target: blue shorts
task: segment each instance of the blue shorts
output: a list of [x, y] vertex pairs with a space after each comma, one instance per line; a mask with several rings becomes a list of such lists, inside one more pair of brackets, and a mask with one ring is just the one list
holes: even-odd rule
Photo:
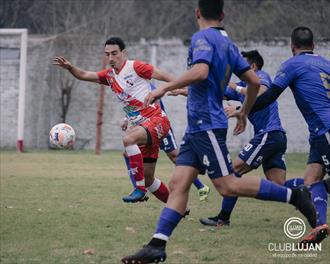
[[324, 165], [326, 171], [329, 175], [330, 177], [330, 133], [328, 130], [328, 132], [323, 135], [322, 135], [310, 140], [310, 150], [307, 164], [314, 163], [318, 163]]
[[169, 132], [166, 137], [163, 138], [160, 144], [160, 149], [167, 153], [171, 152], [177, 149], [177, 147], [174, 135], [172, 129], [170, 128]]
[[286, 170], [286, 168], [284, 156], [286, 151], [287, 145], [287, 141], [285, 133], [282, 131], [271, 131], [260, 135], [256, 135], [239, 153], [239, 158], [246, 162], [246, 164], [255, 169], [259, 167], [262, 164], [264, 172], [268, 171], [270, 169], [274, 168], [278, 168]]
[[215, 129], [213, 130], [203, 131], [191, 134], [187, 133], [183, 136], [183, 141], [180, 146], [180, 150], [176, 162], [176, 166], [181, 165], [190, 166], [195, 168], [199, 170], [200, 174], [204, 174], [206, 172], [211, 179], [213, 179], [233, 173], [232, 163], [230, 157], [226, 144], [226, 139], [227, 129]]

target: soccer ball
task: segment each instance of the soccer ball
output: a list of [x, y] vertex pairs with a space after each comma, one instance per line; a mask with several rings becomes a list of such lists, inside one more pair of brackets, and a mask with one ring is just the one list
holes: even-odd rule
[[67, 149], [73, 146], [76, 137], [74, 129], [69, 125], [65, 123], [59, 123], [54, 126], [50, 131], [49, 136], [49, 140], [52, 145], [57, 148], [62, 149]]

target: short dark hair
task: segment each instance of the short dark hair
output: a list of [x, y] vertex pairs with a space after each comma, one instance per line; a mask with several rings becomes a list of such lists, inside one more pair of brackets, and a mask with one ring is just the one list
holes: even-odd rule
[[252, 51], [242, 52], [241, 51], [242, 56], [247, 59], [250, 64], [255, 63], [258, 69], [261, 70], [264, 64], [264, 62], [263, 58], [258, 51], [259, 50], [250, 50]]
[[313, 45], [313, 35], [312, 30], [307, 27], [301, 26], [296, 28], [292, 31], [291, 38], [291, 43], [298, 48], [311, 48]]
[[118, 45], [121, 51], [125, 49], [126, 46], [124, 42], [121, 38], [117, 37], [113, 37], [109, 38], [106, 42], [105, 45]]
[[199, 11], [200, 9], [201, 14], [206, 20], [211, 19], [220, 19], [220, 16], [223, 11], [224, 1], [225, 0], [199, 0], [198, 5]]

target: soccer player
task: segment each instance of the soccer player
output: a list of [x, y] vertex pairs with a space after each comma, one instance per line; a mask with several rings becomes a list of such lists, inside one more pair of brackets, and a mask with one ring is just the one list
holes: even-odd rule
[[[178, 153], [178, 150], [176, 142], [172, 128], [170, 128], [168, 135], [163, 138], [160, 145], [160, 149], [164, 151], [170, 160], [175, 164]], [[208, 197], [210, 190], [210, 188], [206, 185], [198, 178], [196, 178], [193, 182], [194, 186], [197, 188], [200, 202], [201, 201], [205, 201]], [[126, 154], [124, 153], [125, 164], [126, 164], [131, 181], [134, 187], [136, 186], [136, 183], [132, 174], [131, 171], [128, 158]], [[127, 129], [128, 125], [128, 119], [125, 119], [121, 127], [124, 132]], [[165, 107], [162, 101], [160, 100], [159, 102], [162, 110], [166, 113]], [[151, 90], [154, 90], [156, 88], [152, 83], [151, 86]]]
[[285, 89], [289, 86], [294, 96], [296, 103], [308, 126], [310, 135], [309, 139], [310, 149], [307, 168], [306, 167], [304, 178], [304, 184], [308, 186], [312, 194], [312, 198], [318, 214], [317, 223], [317, 227], [310, 232], [302, 241], [302, 243], [319, 243], [329, 235], [329, 228], [326, 223], [327, 205], [329, 185], [329, 179], [321, 181], [324, 177], [326, 172], [330, 174], [330, 61], [318, 55], [313, 52], [314, 48], [313, 33], [308, 27], [298, 27], [293, 30], [291, 37], [291, 48], [293, 56], [282, 64], [276, 76], [270, 89], [258, 98], [256, 103], [252, 111], [257, 111], [275, 101]]
[[160, 141], [168, 134], [170, 127], [170, 123], [166, 115], [161, 109], [159, 103], [155, 103], [146, 107], [143, 106], [144, 99], [150, 90], [150, 79], [154, 78], [163, 81], [169, 81], [173, 79], [171, 75], [152, 66], [143, 62], [136, 60], [128, 60], [126, 54], [125, 44], [121, 38], [113, 37], [106, 41], [104, 49], [105, 55], [111, 67], [99, 72], [95, 72], [83, 70], [75, 66], [65, 58], [60, 56], [55, 58], [53, 64], [68, 70], [73, 76], [80, 80], [88, 81], [108, 85], [114, 91], [122, 105], [124, 111], [132, 126], [126, 130], [123, 136], [123, 144], [129, 160], [131, 171], [134, 175], [136, 183], [136, 187], [131, 194], [122, 199], [126, 202], [136, 202], [145, 200], [146, 196], [147, 188], [152, 188], [151, 192], [161, 201], [166, 202], [169, 194], [167, 186], [158, 179], [154, 179], [154, 172], [158, 156]]
[[226, 137], [228, 121], [222, 106], [223, 93], [233, 72], [248, 84], [246, 97], [239, 113], [236, 114], [237, 122], [233, 133], [238, 134], [244, 131], [246, 124], [246, 119], [254, 102], [260, 86], [258, 78], [248, 64], [240, 54], [238, 48], [229, 38], [225, 30], [219, 26], [224, 17], [223, 8], [223, 0], [199, 0], [198, 7], [195, 12], [200, 31], [193, 35], [188, 54], [188, 70], [175, 80], [160, 86], [146, 97], [145, 106], [160, 98], [167, 92], [189, 85], [187, 103], [188, 126], [182, 142], [174, 171], [170, 183], [170, 194], [166, 206], [162, 211], [159, 218], [156, 230], [150, 242], [134, 254], [123, 258], [122, 262], [127, 264], [140, 263], [149, 263], [162, 261], [166, 259], [165, 246], [173, 231], [182, 218], [186, 208], [190, 186], [199, 173], [207, 170], [208, 175], [218, 192], [225, 196], [244, 196], [293, 204], [306, 216], [311, 226], [315, 227], [316, 217], [315, 209], [310, 199], [309, 194], [306, 188], [290, 189], [261, 178], [254, 176], [238, 178], [234, 175], [228, 151], [226, 145]]
[[[248, 117], [254, 128], [254, 136], [246, 146], [241, 151], [239, 155], [233, 163], [233, 168], [236, 176], [239, 177], [262, 165], [266, 178], [281, 185], [285, 184], [286, 172], [286, 167], [284, 157], [286, 149], [287, 141], [285, 133], [282, 127], [278, 111], [278, 103], [274, 102], [266, 108], [262, 110], [249, 115]], [[269, 75], [262, 70], [264, 63], [263, 58], [257, 50], [245, 52], [241, 52], [260, 80], [260, 86], [259, 95], [264, 92], [271, 86], [271, 79]], [[237, 201], [237, 197], [224, 197], [222, 203], [222, 209], [216, 217], [201, 218], [200, 222], [205, 225], [216, 226], [230, 225], [230, 216]], [[226, 100], [238, 101], [243, 103], [247, 92], [246, 83], [242, 81], [238, 83], [230, 83], [224, 94]], [[232, 114], [236, 109], [235, 105], [230, 105], [224, 109], [228, 115]]]

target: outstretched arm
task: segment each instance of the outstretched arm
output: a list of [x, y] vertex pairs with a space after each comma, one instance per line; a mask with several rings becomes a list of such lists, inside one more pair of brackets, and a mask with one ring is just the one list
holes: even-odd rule
[[154, 66], [153, 71], [151, 78], [156, 79], [162, 81], [169, 82], [174, 80], [176, 78], [170, 74], [155, 67]]
[[179, 77], [173, 81], [160, 85], [157, 89], [148, 94], [149, 95], [145, 98], [144, 105], [145, 107], [151, 104], [156, 100], [161, 98], [166, 92], [181, 88], [182, 88], [196, 82], [199, 82], [207, 78], [209, 70], [209, 65], [205, 63], [198, 63], [193, 65], [193, 67], [185, 72]]
[[55, 65], [59, 66], [64, 69], [66, 69], [75, 77], [80, 80], [88, 81], [93, 82], [100, 83], [99, 78], [96, 72], [86, 71], [75, 66], [68, 60], [65, 57], [59, 56], [53, 60], [53, 65]]
[[250, 112], [253, 113], [263, 109], [272, 103], [277, 100], [277, 99], [284, 90], [284, 89], [281, 88], [273, 84], [272, 84], [270, 88], [264, 93], [258, 97], [255, 103]]

